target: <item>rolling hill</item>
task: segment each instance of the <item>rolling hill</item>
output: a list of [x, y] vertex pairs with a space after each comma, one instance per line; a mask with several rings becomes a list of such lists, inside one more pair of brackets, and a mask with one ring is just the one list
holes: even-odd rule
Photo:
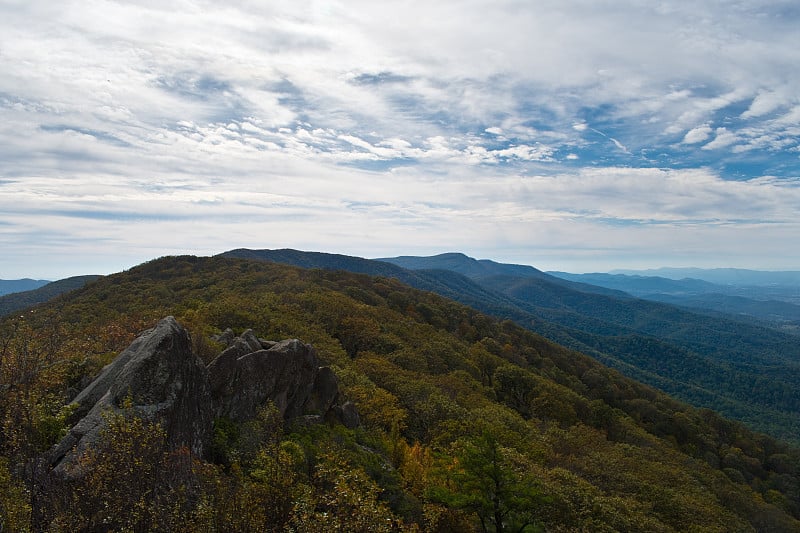
[[79, 288], [86, 284], [99, 278], [101, 276], [93, 275], [71, 277], [52, 282], [48, 282], [33, 289], [13, 293], [0, 296], [0, 317], [10, 314], [22, 309], [46, 302], [62, 294]]
[[0, 280], [0, 296], [13, 293], [27, 291], [36, 289], [51, 282], [46, 280], [36, 280], [25, 278], [26, 279], [12, 280]]
[[[387, 275], [373, 276], [226, 257], [200, 258], [190, 256], [154, 260], [121, 273], [109, 275], [35, 309], [0, 321], [0, 334], [7, 349], [0, 369], [0, 520], [9, 525], [36, 523], [36, 530], [105, 528], [158, 531], [470, 531], [483, 523], [493, 531], [800, 531], [800, 450], [708, 411], [695, 409], [511, 322], [493, 318], [426, 290], [417, 290]], [[213, 449], [206, 457], [167, 447], [151, 410], [138, 410], [135, 397], [108, 415], [108, 430], [78, 459], [82, 467], [77, 476], [61, 482], [35, 460], [70, 427], [70, 409], [64, 405], [146, 329], [170, 315], [190, 331], [192, 351], [208, 366], [223, 349], [217, 342], [227, 327], [239, 333], [251, 327], [261, 339], [293, 338], [312, 344], [322, 364], [333, 369], [344, 400], [353, 401], [362, 421], [355, 429], [303, 418], [276, 420], [267, 408], [257, 419], [240, 422], [218, 417], [214, 423]], [[425, 282], [474, 291], [474, 281], [447, 271], [417, 271]], [[35, 481], [36, 493], [25, 492], [25, 483]], [[347, 258], [314, 256], [315, 261]]]
[[[556, 278], [531, 267], [476, 260], [460, 254], [445, 254], [428, 258], [398, 258], [373, 261], [345, 256], [281, 250], [235, 250], [221, 255], [321, 268], [350, 270], [349, 265], [356, 265], [361, 273], [392, 276], [420, 289], [432, 291], [497, 317], [511, 320], [556, 342], [587, 354], [633, 378], [657, 387], [697, 406], [715, 409], [756, 429], [796, 442], [800, 441], [800, 406], [796, 391], [800, 382], [800, 348], [795, 337], [756, 325], [694, 313], [668, 305], [636, 299], [622, 292]], [[386, 270], [389, 263], [397, 270]], [[416, 270], [404, 269], [404, 264]]]
[[800, 324], [800, 305], [791, 302], [799, 302], [800, 290], [797, 286], [765, 285], [722, 285], [696, 279], [685, 278], [680, 280], [651, 276], [616, 274], [572, 274], [561, 272], [551, 272], [553, 276], [572, 281], [586, 283], [623, 291], [636, 297], [719, 314], [724, 314], [749, 320], [758, 320], [777, 328], [794, 331]]

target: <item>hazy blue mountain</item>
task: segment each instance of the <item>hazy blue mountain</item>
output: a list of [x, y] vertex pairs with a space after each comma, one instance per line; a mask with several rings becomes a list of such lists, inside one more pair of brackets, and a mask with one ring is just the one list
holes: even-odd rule
[[471, 277], [482, 277], [494, 275], [511, 273], [524, 277], [549, 278], [550, 276], [532, 266], [522, 265], [501, 264], [490, 260], [477, 260], [457, 252], [451, 252], [428, 257], [404, 256], [389, 258], [375, 259], [379, 261], [388, 262], [412, 270], [437, 269], [453, 271]]
[[489, 314], [514, 321], [563, 345], [586, 353], [636, 379], [650, 384], [699, 406], [710, 407], [749, 424], [753, 427], [793, 441], [800, 435], [800, 399], [796, 392], [800, 383], [800, 345], [795, 337], [753, 324], [695, 313], [670, 305], [636, 299], [624, 293], [559, 279], [532, 268], [475, 260], [461, 254], [447, 254], [430, 258], [397, 258], [398, 263], [424, 267], [449, 266], [455, 270], [428, 268], [412, 271], [389, 263], [345, 256], [282, 250], [236, 250], [222, 255], [334, 270], [345, 270], [381, 276], [392, 276], [415, 287], [436, 292]]
[[742, 286], [768, 286], [772, 285], [800, 287], [800, 271], [764, 271], [730, 268], [703, 269], [697, 268], [674, 268], [664, 267], [664, 268], [645, 270], [631, 270], [619, 269], [611, 271], [610, 274], [620, 274], [650, 276], [656, 276], [678, 280], [686, 278], [698, 279], [718, 284]]
[[47, 280], [36, 280], [28, 278], [23, 279], [13, 280], [0, 280], [0, 296], [8, 294], [32, 290], [37, 289], [51, 282]]
[[645, 299], [681, 306], [721, 313], [737, 317], [751, 317], [778, 326], [782, 326], [788, 323], [800, 325], [800, 305], [778, 300], [756, 300], [739, 296], [714, 293], [687, 295], [659, 294], [648, 294], [640, 296]]
[[575, 282], [545, 273], [531, 266], [500, 263], [485, 259], [477, 260], [460, 253], [451, 252], [427, 257], [405, 256], [375, 259], [379, 261], [386, 262], [411, 270], [445, 270], [459, 273], [474, 280], [480, 280], [495, 276], [512, 276], [521, 278], [541, 280], [549, 287], [567, 287], [573, 290], [592, 293], [613, 295], [623, 298], [628, 296], [617, 290], [610, 290], [603, 286], [580, 282]]
[[95, 280], [101, 276], [95, 275], [85, 275], [72, 277], [48, 283], [33, 290], [8, 294], [0, 296], [0, 316], [4, 316], [22, 309], [46, 302], [66, 292], [80, 288], [90, 282]]
[[795, 301], [800, 288], [787, 286], [750, 286], [722, 285], [698, 279], [685, 278], [678, 280], [655, 276], [595, 273], [585, 274], [575, 274], [560, 272], [550, 272], [555, 276], [572, 281], [593, 284], [626, 292], [636, 297], [711, 312], [728, 314], [734, 317], [751, 317], [785, 329], [787, 325], [800, 324], [800, 305], [791, 302]]
[[686, 278], [680, 279], [673, 279], [657, 276], [649, 276], [622, 274], [592, 273], [582, 274], [575, 274], [563, 272], [547, 272], [553, 276], [572, 281], [596, 285], [626, 292], [637, 297], [649, 294], [697, 294], [719, 292], [725, 291], [725, 287], [720, 285], [699, 279]]

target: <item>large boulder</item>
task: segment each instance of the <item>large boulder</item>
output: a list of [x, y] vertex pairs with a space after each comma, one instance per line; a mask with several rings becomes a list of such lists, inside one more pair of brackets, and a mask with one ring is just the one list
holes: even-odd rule
[[109, 365], [105, 367], [99, 376], [73, 400], [75, 416], [79, 420], [62, 440], [48, 454], [49, 461], [56, 470], [68, 473], [76, 460], [85, 449], [97, 441], [106, 424], [105, 413], [120, 411], [126, 403], [138, 414], [163, 424], [170, 447], [186, 446], [196, 455], [203, 456], [208, 450], [211, 442], [213, 415], [211, 394], [207, 372], [199, 358], [193, 354], [188, 332], [172, 317], [163, 318], [154, 328], [143, 333]]
[[294, 338], [278, 342], [259, 340], [250, 329], [238, 337], [227, 331], [219, 338], [229, 346], [206, 367], [192, 351], [189, 333], [172, 317], [167, 317], [142, 334], [110, 363], [92, 383], [77, 395], [72, 404], [74, 425], [67, 435], [44, 457], [55, 471], [69, 476], [78, 476], [77, 460], [87, 448], [97, 442], [106, 426], [107, 414], [129, 409], [148, 419], [161, 423], [166, 431], [167, 445], [171, 448], [186, 446], [197, 456], [204, 457], [210, 451], [214, 417], [224, 417], [236, 422], [243, 422], [254, 418], [259, 408], [269, 401], [273, 402], [286, 420], [308, 415], [318, 421], [342, 422], [353, 428], [359, 422], [354, 406], [338, 406], [338, 381], [330, 367], [321, 367], [313, 347]]
[[232, 341], [231, 345], [209, 364], [208, 368], [216, 415], [240, 422], [253, 418], [259, 407], [269, 400], [274, 403], [283, 417], [289, 419], [306, 414], [326, 415], [338, 396], [338, 384], [334, 374], [328, 367], [320, 367], [314, 348], [294, 338], [274, 343], [261, 343], [260, 346], [270, 345], [267, 349], [261, 348], [254, 351], [254, 336], [243, 336]]

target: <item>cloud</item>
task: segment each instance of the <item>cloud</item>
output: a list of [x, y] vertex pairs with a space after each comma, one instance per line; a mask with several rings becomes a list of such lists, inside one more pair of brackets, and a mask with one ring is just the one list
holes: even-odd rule
[[[277, 245], [253, 242], [268, 234], [282, 246], [368, 252], [382, 246], [388, 254], [410, 252], [409, 227], [424, 238], [419, 249], [497, 250], [518, 259], [539, 249], [599, 262], [603, 248], [657, 254], [655, 243], [664, 241], [663, 254], [694, 246], [696, 235], [714, 236], [715, 253], [738, 258], [726, 239], [738, 228], [752, 237], [758, 260], [797, 262], [781, 241], [794, 228], [800, 137], [800, 103], [791, 88], [800, 86], [797, 41], [798, 14], [779, 2], [644, 3], [625, 0], [592, 4], [546, 0], [533, 5], [507, 0], [485, 5], [438, 2], [211, 3], [206, 1], [99, 3], [30, 1], [0, 4], [0, 243], [21, 273], [35, 253], [80, 245], [83, 254], [99, 261], [110, 241], [144, 259], [174, 249], [217, 252], [229, 246]], [[165, 239], [160, 249], [152, 245], [152, 234]]]
[[727, 130], [725, 127], [718, 127], [715, 132], [715, 139], [703, 146], [703, 150], [712, 150], [724, 148], [734, 144], [739, 140], [736, 134]]
[[756, 117], [760, 117], [773, 111], [792, 101], [786, 98], [786, 95], [776, 91], [765, 91], [761, 90], [753, 100], [747, 110], [740, 116], [745, 119]]
[[708, 139], [713, 130], [709, 125], [703, 125], [692, 129], [687, 132], [682, 142], [685, 144], [696, 144], [704, 141]]

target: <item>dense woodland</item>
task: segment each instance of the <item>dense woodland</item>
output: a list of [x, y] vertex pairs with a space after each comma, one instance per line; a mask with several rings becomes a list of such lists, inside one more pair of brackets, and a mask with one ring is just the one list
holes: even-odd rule
[[491, 315], [507, 318], [559, 344], [587, 354], [637, 380], [654, 386], [697, 407], [709, 408], [774, 436], [800, 445], [800, 406], [796, 392], [800, 385], [800, 346], [796, 336], [731, 316], [708, 316], [670, 305], [636, 299], [620, 291], [556, 278], [529, 266], [497, 263], [489, 260], [476, 260], [454, 252], [430, 257], [402, 257], [373, 261], [345, 256], [288, 250], [234, 250], [223, 255], [316, 267], [392, 276], [420, 289], [433, 291]]
[[100, 277], [96, 275], [86, 275], [84, 276], [78, 276], [47, 283], [37, 288], [8, 294], [4, 294], [0, 296], [0, 317], [8, 315], [31, 306], [46, 302], [55, 297], [66, 292], [82, 287], [85, 284]]
[[[3, 319], [0, 332], [0, 531], [444, 531], [705, 531], [800, 531], [800, 450], [708, 411], [692, 408], [508, 321], [499, 321], [433, 293], [413, 289], [394, 279], [225, 258], [172, 257], [160, 259], [99, 280], [46, 304]], [[102, 442], [82, 458], [87, 475], [61, 491], [34, 480], [44, 474], [36, 460], [67, 431], [71, 399], [142, 331], [170, 314], [191, 331], [195, 352], [208, 363], [221, 349], [212, 338], [226, 328], [253, 329], [263, 339], [297, 338], [314, 345], [322, 362], [333, 367], [344, 395], [356, 404], [363, 424], [353, 431], [336, 424], [310, 425], [281, 420], [267, 404], [256, 419], [243, 424], [216, 419], [213, 451], [208, 458], [193, 457], [186, 449], [168, 449], [158, 423], [131, 415], [110, 415]]]

